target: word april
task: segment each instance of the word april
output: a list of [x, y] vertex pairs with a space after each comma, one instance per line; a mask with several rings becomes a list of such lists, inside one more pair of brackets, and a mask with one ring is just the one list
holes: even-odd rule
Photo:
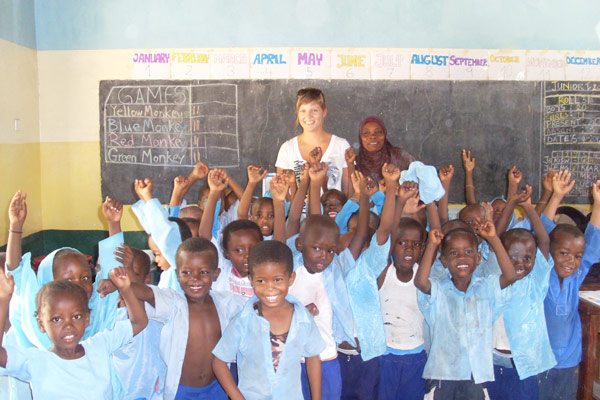
[[287, 64], [287, 62], [283, 60], [283, 54], [263, 53], [258, 53], [255, 57], [253, 63], [254, 64]]

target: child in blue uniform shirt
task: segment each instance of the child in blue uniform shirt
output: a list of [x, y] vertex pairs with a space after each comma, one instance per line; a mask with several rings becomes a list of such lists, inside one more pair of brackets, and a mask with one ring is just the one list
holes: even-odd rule
[[[557, 363], [554, 368], [538, 375], [540, 398], [547, 399], [568, 399], [575, 398], [577, 389], [576, 371], [582, 355], [582, 336], [581, 323], [578, 311], [579, 297], [579, 290], [592, 265], [600, 260], [600, 181], [596, 181], [592, 186], [593, 206], [592, 215], [584, 235], [576, 226], [561, 224], [557, 225], [550, 233], [550, 252], [554, 261], [554, 267], [550, 276], [549, 289], [544, 304], [549, 338]], [[566, 171], [561, 171], [553, 177], [553, 194], [543, 213], [552, 221], [564, 196], [568, 194], [575, 182], [571, 180], [571, 174]], [[551, 229], [551, 223], [546, 227]]]
[[[492, 220], [486, 220], [479, 228], [479, 234], [490, 243], [496, 254], [502, 272], [500, 276], [473, 277], [473, 272], [481, 260], [481, 256], [477, 249], [477, 238], [472, 232], [460, 229], [453, 230], [444, 236], [438, 229], [432, 229], [429, 233], [429, 239], [421, 262], [415, 277], [415, 285], [419, 289], [418, 296], [419, 306], [431, 330], [431, 346], [423, 377], [430, 380], [433, 399], [484, 399], [483, 382], [494, 380], [492, 356], [492, 325], [502, 309], [502, 299], [501, 290], [511, 284], [515, 279], [515, 271], [509, 257], [496, 234]], [[429, 280], [431, 267], [440, 243], [442, 251], [441, 261], [452, 275], [441, 280]]]
[[[292, 296], [288, 294], [289, 285], [295, 280], [292, 253], [284, 244], [276, 241], [266, 241], [255, 245], [251, 250], [249, 260], [249, 271], [255, 294], [246, 304], [244, 308], [230, 323], [214, 350], [213, 368], [219, 380], [231, 399], [298, 399], [302, 399], [300, 359], [305, 357], [312, 397], [316, 399], [321, 399], [321, 365], [319, 354], [325, 346], [312, 317], [306, 308]], [[235, 383], [226, 363], [238, 359], [239, 388]]]

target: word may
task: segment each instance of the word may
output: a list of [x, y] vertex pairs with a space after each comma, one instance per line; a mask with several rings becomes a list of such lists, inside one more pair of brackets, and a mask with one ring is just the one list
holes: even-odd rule
[[349, 66], [347, 67], [365, 67], [365, 57], [367, 56], [361, 55], [346, 55], [338, 54], [339, 62], [337, 65], [338, 68]]
[[172, 54], [173, 62], [186, 63], [209, 63], [209, 55], [205, 53], [180, 53], [176, 52]]
[[133, 63], [169, 63], [170, 57], [171, 57], [170, 53], [134, 53], [133, 58]]
[[254, 64], [287, 64], [287, 62], [283, 60], [283, 54], [263, 53], [258, 53], [255, 57], [253, 63]]
[[320, 66], [322, 61], [323, 61], [323, 53], [309, 53], [303, 52], [305, 53], [298, 53], [298, 65], [307, 65]]
[[469, 58], [457, 57], [453, 55], [449, 57], [450, 63], [449, 65], [455, 65], [459, 66], [463, 65], [468, 66], [487, 66], [487, 59], [479, 59]]
[[431, 65], [446, 66], [449, 56], [440, 55], [418, 54], [413, 54], [411, 58], [411, 64], [418, 64]]

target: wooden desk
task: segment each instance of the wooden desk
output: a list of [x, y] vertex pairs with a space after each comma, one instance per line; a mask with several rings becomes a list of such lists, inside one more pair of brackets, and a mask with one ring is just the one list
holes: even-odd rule
[[579, 366], [579, 382], [577, 396], [577, 400], [593, 400], [593, 386], [598, 368], [598, 340], [600, 328], [600, 305], [594, 303], [580, 297], [579, 310], [582, 326], [582, 360]]

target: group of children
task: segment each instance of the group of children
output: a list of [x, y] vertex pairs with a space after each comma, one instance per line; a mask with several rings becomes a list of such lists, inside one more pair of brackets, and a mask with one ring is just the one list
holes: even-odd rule
[[[0, 373], [28, 383], [35, 398], [218, 399], [483, 399], [486, 394], [492, 399], [573, 399], [577, 388], [576, 370], [581, 358], [581, 325], [577, 310], [579, 289], [591, 266], [600, 259], [600, 179], [592, 185], [593, 210], [585, 233], [571, 225], [553, 223], [558, 207], [575, 183], [567, 171], [549, 172], [543, 179], [544, 193], [534, 207], [529, 186], [519, 189], [523, 173], [514, 167], [509, 170], [507, 197], [477, 204], [473, 178], [475, 161], [469, 152], [462, 151], [467, 204], [454, 220], [449, 218], [448, 193], [455, 169], [450, 165], [439, 169], [413, 161], [405, 172], [391, 164], [383, 164], [379, 183], [352, 168], [347, 188], [337, 180], [333, 190], [321, 149], [316, 147], [296, 171], [283, 169], [271, 179], [266, 197], [253, 198], [254, 190], [267, 173], [257, 166], [249, 166], [247, 188], [240, 187], [225, 171], [198, 163], [189, 176], [176, 176], [170, 204], [165, 208], [153, 195], [151, 179], [135, 180], [134, 188], [139, 200], [132, 208], [148, 235], [148, 243], [161, 276], [151, 283], [149, 255], [124, 243], [120, 225], [124, 209], [117, 199], [107, 198], [101, 207], [109, 228], [109, 237], [100, 243], [95, 280], [86, 257], [74, 248], [60, 248], [48, 255], [35, 272], [29, 254], [21, 255], [21, 237], [27, 214], [26, 196], [18, 191], [11, 201], [5, 273], [0, 273], [0, 328]], [[206, 179], [197, 204], [183, 206], [183, 199], [196, 181]], [[514, 216], [518, 205], [526, 215], [521, 221]], [[346, 162], [353, 163], [352, 151], [345, 151]]]

